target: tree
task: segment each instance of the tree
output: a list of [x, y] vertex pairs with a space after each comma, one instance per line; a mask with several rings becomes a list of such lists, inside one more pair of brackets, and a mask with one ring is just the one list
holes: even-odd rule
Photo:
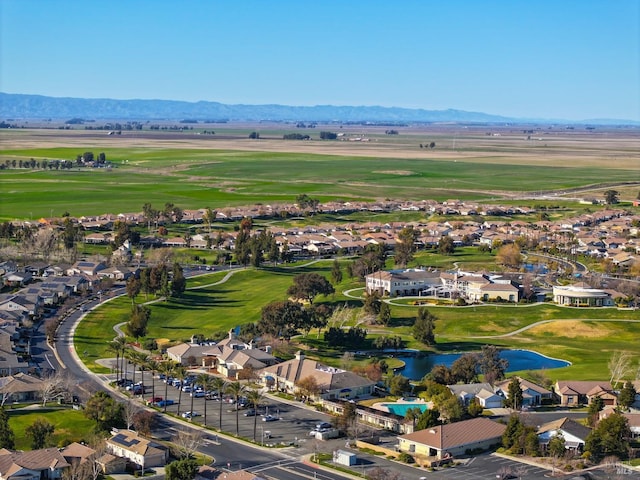
[[419, 308], [417, 317], [413, 327], [413, 335], [415, 339], [427, 345], [431, 345], [435, 344], [435, 333], [434, 335], [436, 317], [425, 308]]
[[178, 392], [178, 398], [177, 415], [180, 415], [181, 405], [181, 398], [183, 390], [182, 391], [183, 382], [187, 375], [187, 371], [186, 371], [185, 367], [180, 364], [177, 364], [174, 369], [172, 374], [173, 378], [180, 381], [180, 384]]
[[40, 392], [43, 408], [48, 402], [63, 398], [67, 396], [71, 390], [71, 380], [64, 371], [58, 370], [43, 379], [40, 385]]
[[622, 409], [628, 410], [630, 406], [634, 403], [637, 392], [632, 382], [626, 381], [618, 396], [618, 403]]
[[340, 265], [340, 262], [336, 259], [335, 259], [332, 265], [331, 276], [333, 284], [336, 285], [342, 282], [343, 277], [342, 272]]
[[134, 304], [132, 307], [131, 316], [129, 321], [125, 326], [125, 330], [127, 334], [137, 339], [146, 335], [148, 322], [150, 317], [151, 311], [147, 306]]
[[415, 430], [421, 430], [439, 425], [441, 423], [439, 419], [440, 417], [440, 412], [436, 409], [428, 408], [423, 411], [417, 421], [415, 425]]
[[185, 459], [174, 461], [166, 465], [165, 474], [166, 472], [166, 480], [191, 480], [195, 478], [199, 468], [199, 464], [197, 460], [189, 458], [185, 458]]
[[415, 432], [415, 430], [416, 424], [422, 413], [422, 409], [415, 407], [413, 408], [408, 408], [405, 413], [405, 420], [411, 421], [413, 426]]
[[[202, 387], [205, 392], [211, 391], [212, 386], [212, 378], [209, 374], [205, 373], [200, 373], [196, 379], [196, 383]], [[206, 398], [204, 402], [203, 413], [203, 425], [207, 426], [207, 403]], [[192, 392], [192, 400], [194, 396]], [[193, 411], [193, 405], [192, 408]]]
[[5, 448], [11, 450], [15, 449], [15, 435], [9, 423], [9, 418], [7, 413], [3, 405], [0, 409], [0, 448]]
[[505, 372], [508, 367], [508, 362], [506, 359], [500, 358], [500, 353], [496, 346], [492, 345], [483, 345], [479, 358], [480, 372], [484, 375], [485, 381], [493, 385], [495, 382], [504, 378]]
[[299, 380], [296, 384], [296, 386], [300, 394], [304, 399], [305, 402], [316, 396], [316, 395], [320, 393], [320, 388], [317, 381], [316, 377], [310, 375]]
[[195, 454], [201, 446], [204, 439], [204, 432], [200, 430], [191, 429], [187, 430], [179, 430], [176, 435], [172, 437], [172, 441], [177, 445], [183, 459], [190, 459], [194, 458]]
[[[165, 380], [170, 376], [172, 376], [174, 369], [175, 371], [176, 364], [170, 361], [166, 361], [158, 364], [158, 372], [165, 376]], [[167, 399], [168, 389], [168, 380], [165, 385], [164, 399]], [[167, 406], [165, 402], [162, 410], [166, 413]]]
[[78, 228], [69, 217], [64, 219], [63, 226], [63, 231], [62, 236], [64, 247], [68, 250], [72, 250], [78, 237], [79, 232]]
[[313, 303], [314, 298], [318, 295], [321, 294], [326, 296], [334, 293], [335, 289], [325, 277], [316, 273], [305, 273], [294, 276], [293, 283], [287, 291], [287, 293], [297, 299], [307, 300], [309, 303]]
[[30, 438], [32, 450], [37, 450], [45, 448], [49, 446], [54, 430], [54, 426], [45, 419], [43, 418], [37, 418], [34, 422], [25, 429], [25, 435]]
[[173, 270], [173, 278], [171, 284], [171, 295], [177, 297], [181, 296], [184, 292], [186, 288], [186, 281], [182, 267], [178, 263], [174, 263]]
[[274, 301], [262, 308], [261, 318], [258, 322], [258, 329], [261, 333], [273, 335], [275, 337], [281, 337], [288, 341], [299, 329], [304, 327], [309, 320], [309, 313], [302, 305], [297, 302], [287, 301]]
[[381, 302], [379, 294], [375, 291], [365, 295], [363, 307], [363, 311], [368, 315], [372, 316], [376, 316], [380, 313]]
[[507, 397], [504, 401], [505, 407], [510, 408], [517, 410], [521, 409], [523, 404], [523, 393], [521, 385], [518, 377], [514, 376], [511, 380], [508, 386], [508, 393]]
[[152, 431], [157, 424], [157, 416], [154, 412], [143, 410], [138, 410], [135, 414], [133, 418], [133, 426], [137, 432], [143, 435], [150, 435]]
[[611, 189], [610, 190], [606, 190], [604, 193], [605, 203], [610, 205], [613, 204], [617, 204], [619, 201], [619, 192], [615, 190]]
[[523, 262], [520, 248], [516, 243], [510, 244], [504, 245], [500, 247], [496, 255], [496, 263], [512, 268], [519, 268]]
[[221, 377], [212, 377], [211, 383], [211, 387], [217, 394], [219, 401], [219, 430], [222, 430], [222, 409], [223, 405], [222, 398], [223, 393], [226, 391], [227, 386], [227, 382]]
[[212, 208], [206, 207], [203, 216], [203, 221], [207, 224], [208, 228], [208, 232], [210, 236], [211, 233], [211, 225], [215, 220], [217, 215], [217, 211], [210, 209]]
[[461, 382], [465, 384], [472, 383], [477, 381], [478, 373], [478, 359], [476, 354], [471, 353], [467, 353], [462, 355], [452, 363], [451, 370], [451, 374], [454, 378], [454, 383]]
[[411, 385], [409, 379], [400, 374], [394, 374], [389, 381], [389, 391], [392, 395], [397, 396], [402, 396], [405, 392], [409, 392], [411, 389]]
[[231, 394], [234, 398], [234, 402], [236, 407], [235, 409], [236, 413], [236, 436], [240, 435], [239, 434], [239, 411], [238, 407], [239, 399], [245, 391], [245, 387], [239, 382], [233, 382], [228, 384], [226, 388], [226, 392]]
[[631, 356], [629, 352], [621, 351], [615, 351], [608, 363], [608, 367], [610, 372], [610, 383], [615, 387], [629, 372], [631, 365]]
[[253, 432], [253, 438], [254, 442], [256, 441], [257, 429], [257, 413], [258, 409], [264, 401], [264, 395], [257, 389], [249, 389], [246, 394], [246, 398], [249, 403], [255, 409]]
[[589, 404], [587, 422], [590, 427], [594, 427], [598, 423], [599, 417], [599, 412], [603, 410], [604, 406], [604, 400], [600, 396], [596, 396], [591, 399]]
[[386, 326], [388, 325], [391, 318], [391, 310], [389, 305], [385, 302], [381, 302], [378, 317], [379, 322], [383, 325]]
[[120, 379], [121, 373], [123, 369], [120, 363], [121, 357], [124, 357], [124, 353], [126, 348], [126, 339], [122, 336], [117, 336], [114, 340], [110, 342], [108, 347], [110, 351], [116, 354], [116, 364], [115, 368], [116, 372], [116, 383]]
[[397, 266], [404, 267], [413, 260], [416, 248], [415, 243], [421, 233], [417, 230], [413, 229], [412, 225], [404, 228], [399, 232], [395, 248], [395, 254], [394, 261]]
[[566, 444], [565, 439], [563, 435], [559, 433], [553, 436], [549, 441], [547, 448], [547, 450], [550, 456], [555, 458], [559, 458], [564, 456], [566, 452]]
[[519, 441], [524, 433], [525, 429], [524, 425], [518, 415], [512, 414], [509, 418], [506, 428], [502, 436], [502, 443], [505, 448], [515, 453], [519, 446]]
[[631, 438], [631, 432], [628, 421], [621, 413], [614, 413], [609, 416], [601, 420], [588, 436], [585, 442], [585, 452], [589, 452], [590, 456], [597, 461], [607, 456], [614, 455], [620, 458], [625, 458], [628, 456], [629, 438]]
[[88, 400], [85, 406], [84, 413], [86, 417], [95, 421], [99, 430], [104, 431], [108, 431], [114, 427], [120, 427], [124, 425], [123, 410], [122, 405], [114, 400], [107, 392], [102, 391], [98, 391]]
[[455, 251], [455, 246], [452, 238], [448, 236], [444, 236], [439, 239], [438, 245], [438, 253], [445, 255], [452, 255]]
[[135, 305], [135, 300], [136, 296], [140, 293], [141, 289], [141, 285], [140, 280], [134, 276], [130, 276], [126, 283], [126, 288], [127, 296], [131, 299], [132, 307]]

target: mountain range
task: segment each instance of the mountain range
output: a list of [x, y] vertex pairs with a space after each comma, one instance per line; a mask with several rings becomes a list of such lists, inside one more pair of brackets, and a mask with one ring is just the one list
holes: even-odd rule
[[335, 106], [329, 105], [307, 106], [291, 106], [272, 104], [261, 105], [227, 104], [206, 101], [192, 102], [168, 100], [149, 100], [137, 99], [129, 100], [76, 98], [4, 93], [0, 92], [0, 118], [7, 121], [19, 119], [62, 119], [81, 118], [87, 120], [167, 120], [179, 121], [184, 119], [203, 121], [285, 121], [397, 123], [445, 122], [464, 123], [556, 123], [618, 125], [640, 125], [639, 121], [604, 119], [575, 121], [515, 118], [478, 112], [472, 112], [453, 109], [439, 110], [414, 109], [395, 107], [369, 106]]

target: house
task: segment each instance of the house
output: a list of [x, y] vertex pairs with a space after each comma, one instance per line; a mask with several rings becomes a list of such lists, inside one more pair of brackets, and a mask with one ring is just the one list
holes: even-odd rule
[[83, 444], [77, 442], [73, 442], [62, 449], [61, 452], [67, 462], [72, 465], [82, 465], [88, 462], [93, 462], [96, 454], [96, 450]]
[[24, 361], [18, 356], [14, 350], [14, 347], [11, 335], [7, 332], [0, 330], [0, 377], [21, 373], [27, 373], [29, 369], [29, 363]]
[[[534, 383], [520, 377], [515, 377], [518, 379], [523, 396], [523, 406], [537, 406], [546, 403], [550, 403], [553, 398], [553, 393], [550, 391]], [[498, 383], [495, 387], [495, 392], [507, 398], [508, 398], [508, 387], [512, 380], [511, 378], [510, 378]]]
[[114, 432], [113, 436], [106, 441], [106, 447], [108, 452], [116, 456], [125, 458], [142, 469], [160, 466], [164, 466], [168, 458], [168, 451], [159, 445], [147, 439], [140, 436], [135, 432], [127, 430], [123, 430]]
[[371, 395], [375, 383], [354, 373], [337, 368], [326, 366], [314, 360], [306, 359], [303, 353], [298, 350], [294, 359], [261, 369], [259, 373], [261, 380], [266, 386], [275, 388], [293, 394], [297, 393], [297, 383], [301, 380], [311, 376], [315, 379], [320, 390], [319, 397], [323, 399], [351, 399]]
[[21, 287], [31, 282], [33, 278], [32, 272], [15, 272], [7, 273], [4, 277], [4, 284], [11, 287]]
[[16, 402], [28, 402], [40, 399], [43, 381], [37, 378], [23, 373], [16, 373], [16, 374], [0, 377], [0, 405], [4, 406], [7, 401]]
[[207, 465], [201, 465], [199, 468], [194, 480], [266, 480], [266, 478], [244, 470], [229, 471], [220, 469]]
[[481, 406], [488, 409], [495, 408], [501, 408], [503, 403], [503, 398], [495, 393], [493, 387], [488, 383], [475, 383], [473, 384], [464, 384], [448, 385], [449, 390], [460, 400], [463, 405], [468, 406], [470, 402], [473, 398], [477, 398]]
[[384, 296], [406, 296], [411, 295], [416, 296], [420, 295], [422, 291], [437, 288], [441, 286], [440, 273], [435, 271], [430, 271], [418, 269], [410, 269], [401, 271], [381, 271], [370, 274], [366, 276], [366, 289], [369, 294], [376, 292]]
[[488, 449], [500, 443], [506, 426], [484, 417], [479, 417], [472, 419], [428, 428], [398, 437], [399, 442], [398, 447], [401, 452], [406, 452], [415, 456], [440, 460], [465, 454], [466, 450]]
[[16, 452], [5, 449], [0, 450], [0, 480], [57, 480], [63, 478], [63, 471], [70, 466], [61, 453], [57, 448], [48, 448], [21, 452]]
[[102, 262], [94, 262], [83, 260], [77, 262], [67, 270], [66, 274], [70, 276], [79, 275], [85, 275], [91, 277], [96, 276], [98, 272], [106, 268], [106, 265]]
[[601, 397], [605, 405], [611, 405], [615, 406], [617, 402], [617, 398], [610, 383], [606, 381], [599, 382], [597, 381], [557, 381], [554, 388], [554, 392], [560, 406], [571, 406], [588, 405], [595, 396]]
[[550, 441], [555, 437], [560, 435], [564, 438], [565, 444], [565, 448], [574, 452], [582, 452], [587, 437], [591, 431], [591, 429], [567, 417], [564, 417], [559, 419], [546, 423], [538, 428], [537, 433], [540, 445], [543, 450], [547, 448]]

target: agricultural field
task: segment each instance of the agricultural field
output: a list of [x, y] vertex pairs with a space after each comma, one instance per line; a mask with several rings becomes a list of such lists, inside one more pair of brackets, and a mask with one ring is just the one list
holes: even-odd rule
[[[590, 194], [599, 197], [608, 185], [618, 185], [622, 200], [636, 198], [637, 184], [626, 191], [623, 184], [638, 179], [637, 168], [640, 154], [634, 144], [640, 134], [636, 130], [570, 134], [565, 131], [540, 132], [543, 141], [527, 140], [521, 129], [503, 127], [501, 137], [487, 136], [488, 127], [470, 129], [410, 128], [398, 135], [384, 135], [380, 129], [361, 132], [356, 126], [343, 133], [366, 135], [370, 142], [328, 141], [284, 141], [276, 129], [259, 140], [250, 140], [237, 129], [215, 136], [172, 133], [124, 132], [121, 137], [76, 130], [0, 130], [0, 164], [17, 160], [72, 160], [86, 151], [103, 152], [115, 167], [110, 169], [77, 168], [57, 171], [8, 168], [0, 172], [0, 189], [6, 194], [0, 207], [0, 220], [61, 216], [65, 211], [74, 216], [139, 211], [145, 202], [160, 204], [171, 202], [183, 208], [202, 208], [206, 206], [220, 210], [231, 206], [261, 204], [292, 203], [298, 194], [305, 193], [322, 201], [375, 200], [387, 198], [416, 200], [453, 198], [493, 202], [517, 199], [531, 203], [550, 195], [554, 198], [576, 197], [575, 190], [594, 189]], [[432, 149], [418, 147], [433, 139], [438, 146]]]

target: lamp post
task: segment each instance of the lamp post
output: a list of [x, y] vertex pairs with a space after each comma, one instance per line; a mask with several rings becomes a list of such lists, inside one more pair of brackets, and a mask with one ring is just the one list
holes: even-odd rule
[[261, 425], [261, 446], [264, 446], [264, 426]]

